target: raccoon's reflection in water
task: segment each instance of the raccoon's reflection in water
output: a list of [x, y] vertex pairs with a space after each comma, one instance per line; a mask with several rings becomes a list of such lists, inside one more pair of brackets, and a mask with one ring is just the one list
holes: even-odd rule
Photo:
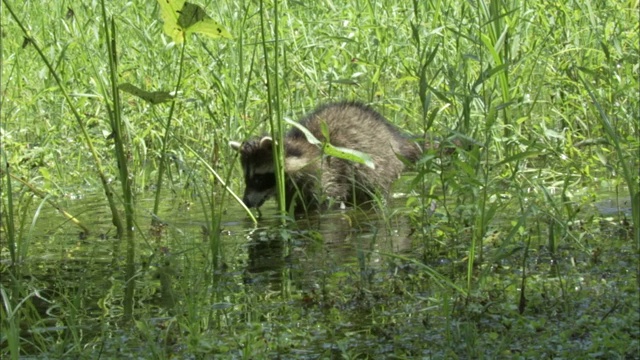
[[336, 211], [320, 216], [297, 220], [293, 229], [283, 229], [277, 226], [257, 229], [248, 234], [248, 259], [245, 274], [245, 282], [259, 286], [266, 286], [275, 291], [280, 290], [284, 281], [291, 281], [290, 285], [305, 290], [313, 289], [337, 272], [344, 272], [358, 276], [372, 276], [375, 272], [388, 270], [385, 259], [389, 259], [387, 253], [406, 253], [411, 250], [410, 225], [407, 216], [395, 216], [391, 219], [384, 220], [374, 211], [351, 210], [346, 212]]

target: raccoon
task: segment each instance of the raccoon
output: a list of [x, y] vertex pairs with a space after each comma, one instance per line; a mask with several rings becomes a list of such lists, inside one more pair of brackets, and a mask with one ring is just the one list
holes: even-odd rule
[[[332, 145], [360, 151], [371, 156], [374, 164], [373, 169], [364, 165], [338, 158], [323, 156], [322, 150], [316, 145], [309, 143], [301, 130], [294, 127], [284, 137], [285, 198], [288, 211], [293, 204], [295, 211], [315, 209], [331, 200], [338, 204], [358, 205], [370, 200], [375, 193], [387, 194], [393, 181], [397, 179], [405, 168], [405, 162], [414, 163], [421, 156], [422, 149], [406, 135], [402, 133], [380, 114], [368, 106], [357, 102], [341, 102], [321, 106], [301, 120], [300, 124], [306, 128], [320, 141], [326, 141], [321, 131], [322, 123], [326, 124], [329, 131], [329, 140]], [[244, 173], [246, 187], [244, 192], [243, 201], [248, 208], [258, 208], [270, 197], [276, 193], [276, 181], [273, 154], [274, 141], [270, 136], [251, 139], [243, 143], [233, 141], [229, 143], [232, 148], [239, 152]]]

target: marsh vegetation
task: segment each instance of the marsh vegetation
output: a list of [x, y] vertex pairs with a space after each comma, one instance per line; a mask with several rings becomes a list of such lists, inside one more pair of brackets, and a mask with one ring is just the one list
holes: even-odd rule
[[[1, 99], [0, 358], [8, 358], [460, 358], [636, 358], [640, 350], [640, 257], [638, 1], [495, 2], [395, 1], [300, 2], [232, 1], [47, 2], [2, 0]], [[296, 119], [323, 103], [347, 99], [365, 102], [402, 130], [443, 142], [425, 152], [417, 164], [395, 184], [392, 200], [379, 199], [370, 209], [351, 208], [296, 218], [286, 213], [282, 201], [266, 202], [259, 220], [243, 207], [237, 195], [244, 186], [238, 157], [227, 142], [265, 133], [278, 140], [287, 128], [286, 119]], [[448, 148], [462, 139], [469, 146]]]

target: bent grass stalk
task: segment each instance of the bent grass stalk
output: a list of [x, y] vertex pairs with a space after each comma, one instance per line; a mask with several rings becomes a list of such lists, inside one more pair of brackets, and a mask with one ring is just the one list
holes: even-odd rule
[[249, 208], [246, 207], [243, 202], [232, 190], [227, 184], [224, 180], [208, 162], [203, 158], [194, 150], [185, 143], [181, 142], [181, 145], [191, 152], [206, 168], [216, 179], [233, 198], [240, 204], [256, 226], [257, 224], [257, 220]]
[[[10, 173], [9, 172], [9, 168], [7, 165], [7, 175], [15, 180], [19, 182], [30, 190], [34, 194], [44, 200], [50, 205], [60, 212], [66, 219], [70, 221], [81, 229], [82, 229], [84, 234], [89, 234], [89, 229], [79, 220], [74, 216], [61, 207], [59, 204], [49, 197], [49, 195], [42, 191], [36, 188], [35, 186], [24, 179], [18, 177]], [[8, 177], [8, 190], [7, 194], [11, 194], [11, 183]], [[8, 195], [9, 208], [12, 208], [12, 197]], [[8, 238], [13, 238], [12, 228]], [[9, 222], [10, 225], [13, 222]]]

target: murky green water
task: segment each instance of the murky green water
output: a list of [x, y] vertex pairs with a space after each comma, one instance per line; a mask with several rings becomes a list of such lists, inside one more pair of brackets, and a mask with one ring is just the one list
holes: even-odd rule
[[[281, 227], [274, 202], [270, 201], [264, 206], [259, 224], [255, 226], [237, 204], [230, 204], [222, 218], [220, 235], [221, 261], [229, 273], [242, 274], [244, 282], [259, 288], [281, 290], [284, 270], [289, 273], [287, 281], [301, 288], [310, 289], [317, 287], [317, 278], [341, 271], [355, 271], [359, 268], [375, 268], [383, 265], [383, 253], [409, 253], [412, 248], [411, 231], [407, 218], [397, 215], [386, 219], [374, 210], [335, 211], [299, 221], [285, 229]], [[101, 193], [69, 197], [58, 201], [59, 205], [78, 219], [91, 231], [88, 236], [49, 205], [34, 204], [36, 214], [26, 226], [20, 248], [23, 255], [22, 269], [38, 280], [43, 290], [42, 295], [57, 293], [70, 294], [81, 284], [84, 311], [98, 315], [103, 310], [97, 305], [105, 295], [104, 290], [112, 287], [111, 281], [124, 275], [125, 242], [114, 238], [115, 232], [108, 207]], [[181, 268], [188, 262], [195, 267], [207, 268], [210, 264], [209, 238], [206, 234], [205, 216], [194, 199], [166, 199], [159, 215], [162, 227], [151, 228], [153, 197], [137, 199], [136, 235], [139, 281], [154, 282], [169, 261], [172, 268]], [[1, 262], [6, 266], [10, 262], [6, 252]], [[162, 284], [157, 283], [157, 292], [161, 294]]]
[[[34, 216], [25, 223], [19, 248], [23, 255], [20, 270], [22, 281], [35, 293], [31, 298], [34, 310], [41, 320], [21, 334], [35, 345], [24, 345], [24, 353], [43, 353], [37, 342], [38, 337], [66, 339], [63, 347], [73, 343], [68, 334], [79, 331], [84, 354], [106, 354], [126, 358], [140, 357], [148, 351], [148, 341], [159, 342], [179, 358], [193, 358], [194, 348], [206, 355], [227, 353], [232, 359], [253, 353], [246, 346], [265, 346], [263, 354], [286, 354], [285, 358], [312, 358], [343, 355], [340, 346], [350, 349], [348, 353], [387, 354], [397, 351], [398, 344], [388, 336], [401, 341], [404, 354], [431, 354], [425, 344], [426, 338], [442, 345], [441, 333], [437, 329], [450, 321], [446, 319], [456, 293], [445, 289], [410, 259], [420, 259], [453, 281], [464, 280], [468, 240], [451, 238], [446, 244], [435, 243], [436, 253], [424, 259], [425, 239], [416, 235], [404, 206], [405, 199], [393, 200], [388, 209], [332, 211], [282, 227], [272, 200], [265, 205], [262, 218], [256, 228], [237, 204], [229, 204], [221, 220], [219, 269], [213, 269], [210, 237], [206, 233], [206, 217], [194, 198], [166, 198], [159, 215], [162, 226], [151, 228], [152, 194], [137, 199], [136, 262], [135, 329], [119, 328], [124, 288], [125, 242], [114, 238], [109, 211], [102, 193], [64, 198], [58, 203], [85, 224], [92, 232], [87, 236], [47, 204], [32, 203]], [[543, 247], [531, 250], [528, 268], [533, 277], [556, 279], [555, 263], [564, 264], [559, 273], [575, 274], [577, 264], [598, 263], [612, 256], [608, 250], [594, 247], [599, 253], [586, 252], [569, 238], [555, 254]], [[499, 254], [520, 254], [524, 248], [521, 244], [499, 245], [489, 238], [484, 246], [486, 255], [496, 262], [479, 270], [498, 284], [505, 281], [503, 304], [509, 304], [508, 294], [519, 281], [520, 256]], [[13, 279], [8, 276], [9, 256], [5, 251], [2, 255], [2, 286], [8, 290], [14, 286]], [[608, 213], [607, 208], [624, 214], [627, 208], [607, 201], [594, 204], [590, 211]], [[584, 284], [592, 275], [575, 278], [576, 284]], [[206, 339], [194, 340], [193, 334], [207, 334]], [[463, 318], [472, 313], [473, 307], [465, 307]], [[43, 358], [61, 353], [47, 350]], [[198, 323], [199, 330], [184, 329]], [[494, 236], [505, 238], [505, 231]]]

